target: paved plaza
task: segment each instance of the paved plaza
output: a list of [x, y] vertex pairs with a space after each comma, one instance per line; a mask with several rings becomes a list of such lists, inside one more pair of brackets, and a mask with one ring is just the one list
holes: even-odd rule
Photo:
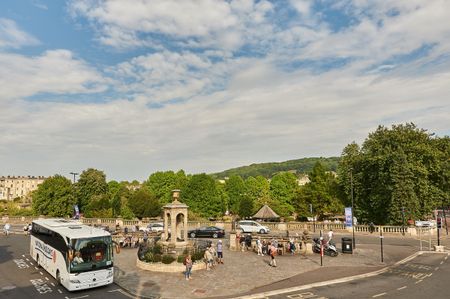
[[[277, 257], [278, 268], [269, 267], [269, 256], [262, 257], [253, 252], [230, 251], [225, 248], [224, 255], [224, 265], [217, 265], [212, 271], [200, 270], [194, 272], [192, 280], [186, 281], [182, 273], [164, 273], [144, 271], [136, 267], [137, 249], [124, 249], [116, 258], [115, 263], [117, 268], [115, 282], [132, 294], [140, 297], [149, 298], [207, 298], [211, 297], [226, 298], [232, 298], [240, 295], [280, 288], [328, 280], [365, 273], [377, 270], [392, 264], [406, 257], [415, 252], [414, 248], [406, 246], [401, 248], [386, 246], [384, 256], [384, 262], [380, 263], [380, 246], [373, 244], [358, 245], [353, 254], [341, 254], [337, 257], [324, 256], [322, 268], [319, 254], [313, 254], [305, 256], [288, 254]], [[338, 250], [342, 246], [338, 243]]]

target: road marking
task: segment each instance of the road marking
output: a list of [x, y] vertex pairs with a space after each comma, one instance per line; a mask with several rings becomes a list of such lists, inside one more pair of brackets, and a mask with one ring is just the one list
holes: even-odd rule
[[38, 270], [38, 267], [33, 267], [37, 270]]
[[[110, 292], [118, 292], [130, 298], [136, 298], [136, 297], [129, 294], [121, 289], [114, 289], [116, 290], [107, 291]], [[262, 297], [259, 299], [264, 299], [269, 297]]]
[[418, 280], [418, 281], [414, 283], [417, 284], [423, 281], [424, 280]]
[[22, 253], [22, 257], [25, 257], [24, 253], [23, 255]]
[[[31, 261], [27, 258], [26, 259], [27, 261]], [[24, 255], [24, 257], [25, 257], [25, 256]]]
[[75, 297], [71, 297], [71, 298], [67, 296], [66, 295], [65, 299], [76, 299], [89, 297], [89, 295], [85, 295], [83, 296]]
[[440, 268], [438, 267], [436, 267], [435, 270], [436, 271]]
[[404, 287], [397, 288], [397, 290], [401, 290], [407, 288], [407, 286], [402, 286]]
[[49, 283], [53, 286], [55, 286], [55, 284], [53, 282]]
[[448, 256], [447, 256], [443, 259], [446, 260], [447, 260]]
[[44, 275], [43, 272], [39, 272], [41, 276], [42, 275], [43, 276]]
[[372, 298], [374, 298], [386, 295], [387, 294], [385, 291], [384, 293], [376, 294], [378, 295], [373, 295]]
[[49, 281], [49, 278], [47, 277], [44, 278], [48, 281]]
[[58, 292], [61, 293], [62, 293], [62, 290], [58, 289]]

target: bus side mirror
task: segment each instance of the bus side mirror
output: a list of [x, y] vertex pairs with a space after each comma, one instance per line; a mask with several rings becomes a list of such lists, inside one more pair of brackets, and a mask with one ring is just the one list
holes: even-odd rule
[[69, 261], [72, 261], [74, 256], [74, 251], [73, 249], [69, 249], [68, 252], [68, 257]]

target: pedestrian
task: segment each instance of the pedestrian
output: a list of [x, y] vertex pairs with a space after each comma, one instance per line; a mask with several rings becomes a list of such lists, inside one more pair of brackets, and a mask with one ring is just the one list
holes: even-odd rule
[[246, 236], [242, 235], [240, 237], [240, 245], [242, 253], [244, 250], [245, 252], [245, 237]]
[[256, 240], [257, 250], [258, 257], [259, 255], [262, 256], [263, 256], [263, 252], [262, 250], [263, 246], [261, 241], [259, 236], [258, 239]]
[[210, 253], [211, 252], [212, 257], [212, 261], [211, 265], [213, 268], [216, 264], [217, 260], [217, 251], [215, 249], [214, 244], [211, 244], [210, 248], [209, 249]]
[[204, 253], [204, 260], [206, 264], [206, 270], [210, 270], [212, 266], [213, 257], [209, 249], [210, 248], [207, 248]]
[[9, 236], [10, 230], [11, 227], [9, 223], [6, 223], [4, 226], [4, 232], [6, 236]]
[[264, 255], [268, 255], [268, 242], [265, 240], [263, 240], [262, 243], [262, 253], [263, 257]]
[[275, 256], [277, 255], [277, 249], [274, 245], [269, 243], [269, 247], [270, 261], [269, 265], [273, 267], [277, 267], [276, 262]]
[[224, 264], [223, 261], [223, 247], [222, 240], [219, 240], [217, 246], [217, 250], [218, 264]]
[[185, 279], [187, 280], [192, 279], [191, 275], [192, 269], [193, 264], [192, 259], [190, 254], [188, 254], [185, 259], [183, 263], [185, 266]]
[[294, 255], [296, 250], [295, 242], [293, 238], [291, 238], [289, 242], [289, 250], [292, 255]]
[[249, 249], [250, 251], [252, 247], [251, 245], [252, 241], [252, 237], [251, 234], [247, 234], [245, 238], [245, 244], [247, 252]]
[[143, 239], [144, 244], [147, 244], [148, 238], [148, 233], [145, 231], [144, 230]]
[[333, 237], [333, 233], [334, 234], [332, 229], [330, 229], [328, 233], [328, 241], [329, 243], [332, 239]]

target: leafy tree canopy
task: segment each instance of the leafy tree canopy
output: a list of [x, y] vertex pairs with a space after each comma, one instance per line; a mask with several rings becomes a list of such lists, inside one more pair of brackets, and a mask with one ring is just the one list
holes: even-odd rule
[[73, 191], [72, 184], [70, 180], [60, 175], [56, 175], [49, 178], [39, 185], [37, 189], [32, 195], [33, 200], [32, 205], [33, 213], [36, 215], [46, 215], [54, 217], [63, 217], [72, 215], [73, 207], [75, 205], [76, 201], [73, 195]]

